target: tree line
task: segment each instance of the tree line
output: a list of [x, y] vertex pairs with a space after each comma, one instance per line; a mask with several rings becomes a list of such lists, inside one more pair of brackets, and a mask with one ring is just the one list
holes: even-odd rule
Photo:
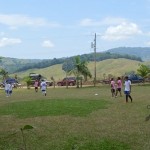
[[[57, 58], [46, 60], [44, 60], [38, 63], [34, 63], [24, 64], [24, 67], [23, 65], [18, 69], [14, 72], [16, 72], [25, 71], [29, 69], [38, 68], [36, 69], [44, 68], [58, 64], [62, 64], [66, 62], [66, 59], [70, 61], [74, 61], [74, 57], [77, 57], [75, 56], [71, 57], [65, 58]], [[100, 61], [108, 59], [113, 59], [124, 58], [132, 60], [134, 60], [142, 62], [142, 59], [140, 57], [132, 56], [131, 56], [127, 54], [118, 54], [107, 52], [103, 52], [105, 53], [97, 53], [96, 56], [96, 61]], [[95, 59], [94, 53], [90, 53], [92, 54], [86, 54], [80, 55], [81, 61], [94, 61]]]

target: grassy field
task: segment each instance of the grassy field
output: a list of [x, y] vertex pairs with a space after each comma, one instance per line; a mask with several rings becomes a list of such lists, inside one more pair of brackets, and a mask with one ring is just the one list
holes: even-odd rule
[[41, 92], [35, 93], [33, 88], [29, 90], [21, 88], [19, 89], [14, 89], [12, 97], [6, 97], [4, 91], [5, 90], [0, 90], [0, 150], [23, 150], [24, 148], [21, 131], [20, 128], [22, 128], [26, 125], [30, 125], [34, 127], [32, 130], [24, 131], [25, 142], [28, 150], [150, 150], [150, 120], [145, 120], [150, 114], [150, 109], [147, 109], [147, 105], [150, 105], [150, 85], [133, 85], [132, 91], [133, 103], [126, 104], [124, 94], [123, 97], [112, 98], [111, 95], [109, 85], [102, 86], [100, 85], [96, 87], [85, 87], [80, 89], [74, 88], [53, 88], [51, 87], [47, 89], [47, 96], [42, 96]]

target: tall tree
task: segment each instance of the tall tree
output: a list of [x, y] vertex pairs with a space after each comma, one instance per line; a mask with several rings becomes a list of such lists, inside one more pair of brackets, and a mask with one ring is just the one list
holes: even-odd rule
[[0, 68], [0, 74], [3, 78], [4, 81], [8, 76], [8, 72], [2, 68], [1, 70]]
[[81, 61], [80, 57], [78, 56], [76, 56], [75, 59], [74, 65], [74, 69], [69, 72], [72, 73], [76, 76], [77, 80], [77, 88], [79, 88], [79, 79], [81, 75], [83, 75], [85, 80], [87, 80], [87, 77], [90, 77], [91, 79], [92, 76], [87, 66], [88, 62], [87, 64], [87, 61]]
[[[62, 71], [63, 69], [66, 73], [66, 80], [68, 75], [70, 71], [74, 69], [74, 64], [72, 60], [67, 58], [66, 59], [62, 66]], [[66, 88], [68, 88], [68, 81], [67, 79], [66, 81]]]

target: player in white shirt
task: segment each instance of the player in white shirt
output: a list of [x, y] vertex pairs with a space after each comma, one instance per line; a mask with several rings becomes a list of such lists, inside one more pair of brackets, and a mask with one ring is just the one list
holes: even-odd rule
[[131, 92], [131, 82], [132, 81], [128, 80], [128, 76], [126, 76], [125, 79], [125, 84], [124, 82], [125, 87], [124, 92], [126, 96], [126, 102], [128, 102], [128, 96], [130, 99], [132, 103], [132, 98], [130, 94]]
[[5, 85], [5, 89], [6, 97], [10, 96], [10, 92], [9, 94], [10, 86], [11, 86], [6, 80]]
[[42, 93], [42, 94], [46, 96], [47, 83], [46, 85], [46, 83], [43, 79], [40, 85]]

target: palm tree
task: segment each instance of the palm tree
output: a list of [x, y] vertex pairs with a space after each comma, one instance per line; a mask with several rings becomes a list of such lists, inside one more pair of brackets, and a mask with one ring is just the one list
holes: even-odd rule
[[137, 71], [138, 75], [139, 75], [144, 78], [144, 79], [148, 77], [150, 73], [150, 68], [147, 66], [143, 64], [141, 64], [139, 69], [137, 69]]
[[92, 76], [87, 66], [88, 62], [87, 64], [87, 61], [81, 61], [80, 57], [78, 56], [75, 57], [74, 68], [70, 71], [70, 75], [72, 73], [76, 76], [77, 82], [77, 88], [79, 88], [79, 79], [81, 75], [83, 75], [85, 80], [87, 80], [87, 77], [90, 77], [91, 79]]

